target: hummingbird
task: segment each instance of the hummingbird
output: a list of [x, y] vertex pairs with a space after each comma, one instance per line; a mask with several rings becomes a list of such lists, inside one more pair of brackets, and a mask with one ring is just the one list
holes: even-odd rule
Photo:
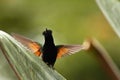
[[39, 43], [23, 36], [19, 35], [20, 34], [14, 34], [16, 33], [12, 34], [12, 35], [15, 39], [29, 49], [37, 56], [41, 56], [42, 59], [48, 66], [53, 68], [56, 61], [56, 59], [69, 55], [73, 54], [79, 51], [83, 48], [82, 45], [55, 45], [54, 40], [52, 33], [52, 30], [47, 29], [42, 33], [44, 37], [45, 42], [44, 40], [44, 45], [42, 45]]

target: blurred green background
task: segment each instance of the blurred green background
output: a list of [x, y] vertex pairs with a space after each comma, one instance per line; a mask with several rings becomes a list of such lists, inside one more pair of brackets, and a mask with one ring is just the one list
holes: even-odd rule
[[[94, 37], [100, 41], [100, 42], [105, 48], [113, 59], [119, 68], [120, 66], [120, 53], [119, 55], [120, 49], [118, 49], [120, 46], [119, 40], [117, 36], [112, 29], [104, 17], [97, 5], [95, 1], [96, 0], [0, 0], [0, 30], [7, 31], [5, 32], [12, 33], [12, 32], [17, 33], [26, 36], [43, 44], [44, 40], [43, 39], [42, 32], [46, 29], [44, 28], [52, 29], [56, 44], [82, 44], [85, 39], [90, 37]], [[63, 76], [69, 80], [109, 80], [110, 78], [102, 68], [94, 56], [89, 52], [82, 51], [78, 53], [77, 54], [65, 57], [57, 60], [55, 66], [56, 70], [62, 74]], [[0, 74], [1, 75], [7, 77], [15, 77], [12, 74], [4, 72], [4, 68], [1, 65], [0, 70], [3, 70]], [[0, 62], [1, 63], [5, 65], [8, 63], [4, 61], [5, 59]], [[10, 70], [8, 67], [8, 71]], [[1, 57], [4, 58], [4, 56]]]

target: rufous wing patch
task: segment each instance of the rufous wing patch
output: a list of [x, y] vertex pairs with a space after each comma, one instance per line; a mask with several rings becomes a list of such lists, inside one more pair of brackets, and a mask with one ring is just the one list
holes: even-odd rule
[[31, 49], [33, 53], [37, 56], [40, 56], [41, 54], [41, 49], [40, 45], [39, 45], [35, 42], [30, 43], [28, 45], [29, 49]]
[[57, 58], [59, 58], [69, 55], [73, 54], [83, 49], [83, 46], [81, 45], [59, 45], [57, 46], [58, 50]]
[[67, 53], [68, 53], [68, 49], [64, 47], [60, 47], [58, 50], [57, 58], [60, 58]]
[[26, 47], [32, 51], [36, 56], [40, 56], [42, 54], [41, 47], [42, 49], [41, 45], [36, 42], [29, 39], [20, 35], [14, 33], [14, 34], [11, 35], [15, 38], [15, 39], [21, 43]]

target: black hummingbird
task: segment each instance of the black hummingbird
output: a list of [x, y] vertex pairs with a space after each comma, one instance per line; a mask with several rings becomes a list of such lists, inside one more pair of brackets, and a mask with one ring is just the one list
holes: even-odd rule
[[81, 50], [83, 47], [80, 45], [55, 45], [54, 40], [52, 34], [52, 30], [50, 30], [46, 29], [43, 33], [45, 40], [45, 41], [43, 46], [39, 44], [39, 43], [32, 40], [24, 37], [20, 35], [16, 34], [12, 34], [13, 37], [18, 41], [28, 48], [37, 56], [41, 56], [43, 61], [48, 65], [48, 66], [53, 68], [54, 65], [56, 60], [57, 59], [67, 55], [70, 55]]

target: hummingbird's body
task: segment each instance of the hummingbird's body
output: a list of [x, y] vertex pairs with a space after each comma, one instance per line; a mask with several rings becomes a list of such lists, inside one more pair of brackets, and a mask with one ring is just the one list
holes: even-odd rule
[[51, 30], [47, 30], [47, 28], [43, 33], [45, 41], [43, 46], [42, 46], [38, 43], [29, 39], [24, 37], [17, 34], [12, 34], [13, 37], [20, 42], [25, 46], [31, 50], [36, 56], [41, 56], [43, 61], [48, 65], [48, 66], [53, 68], [54, 65], [57, 58], [61, 58], [63, 56], [70, 55], [81, 50], [83, 47], [80, 45], [57, 45], [57, 47], [54, 43], [54, 40], [52, 35], [52, 31]]
[[[56, 60], [57, 54], [57, 49], [54, 43], [53, 36], [52, 35], [52, 31], [51, 30], [47, 30], [43, 32], [44, 38], [45, 38], [45, 42], [42, 49], [42, 54], [43, 52], [42, 58], [44, 62], [48, 65], [53, 67]], [[52, 56], [51, 54], [52, 52]]]

